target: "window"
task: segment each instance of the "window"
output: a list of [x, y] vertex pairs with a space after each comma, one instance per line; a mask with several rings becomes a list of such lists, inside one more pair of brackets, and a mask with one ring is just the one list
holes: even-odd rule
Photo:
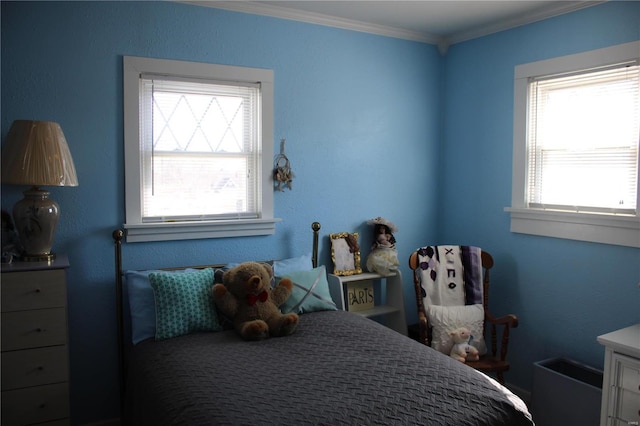
[[636, 247], [640, 247], [640, 217], [638, 213], [640, 114], [640, 41], [599, 50], [517, 66], [515, 70], [514, 103], [514, 144], [512, 206], [506, 209], [511, 215], [511, 231], [516, 232]]
[[530, 207], [577, 211], [606, 212], [626, 214], [635, 214], [636, 207], [638, 156], [638, 136], [640, 132], [640, 112], [638, 99], [640, 92], [640, 66], [633, 64], [620, 64], [604, 70], [590, 70], [573, 75], [531, 78], [529, 84], [529, 122], [527, 130], [528, 152], [527, 200]]
[[273, 218], [273, 193], [271, 177], [271, 163], [273, 155], [273, 73], [269, 70], [132, 57], [124, 57], [124, 88], [126, 227], [128, 241], [168, 240], [273, 234], [277, 220]]

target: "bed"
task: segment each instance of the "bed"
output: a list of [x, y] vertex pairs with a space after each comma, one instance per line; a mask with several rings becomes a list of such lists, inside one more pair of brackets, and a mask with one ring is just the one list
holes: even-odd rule
[[[122, 380], [123, 424], [138, 425], [367, 425], [415, 424], [428, 425], [534, 425], [523, 401], [492, 379], [451, 358], [371, 320], [352, 313], [327, 308], [301, 313], [298, 329], [293, 335], [254, 342], [244, 341], [232, 330], [221, 327], [221, 331], [196, 331], [160, 340], [139, 337], [132, 345], [132, 319], [136, 314], [126, 286], [131, 284], [122, 268], [122, 231], [115, 231], [116, 255], [116, 280]], [[317, 270], [317, 246], [319, 224], [314, 224], [312, 269]]]

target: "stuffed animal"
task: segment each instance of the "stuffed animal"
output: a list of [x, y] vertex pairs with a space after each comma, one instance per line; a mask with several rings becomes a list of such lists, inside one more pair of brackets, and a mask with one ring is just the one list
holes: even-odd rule
[[272, 336], [285, 336], [293, 333], [298, 325], [299, 318], [296, 313], [282, 314], [278, 307], [288, 299], [294, 286], [289, 278], [283, 278], [275, 288], [271, 290], [271, 279], [273, 275], [273, 271], [270, 265], [256, 262], [244, 262], [224, 272], [221, 283], [215, 284], [212, 288], [213, 298], [218, 309], [232, 321], [236, 331], [246, 340], [260, 340]]
[[469, 343], [472, 338], [470, 330], [465, 327], [461, 327], [452, 331], [450, 334], [454, 342], [453, 346], [450, 353], [451, 357], [461, 362], [472, 361], [477, 361], [479, 358], [478, 350]]

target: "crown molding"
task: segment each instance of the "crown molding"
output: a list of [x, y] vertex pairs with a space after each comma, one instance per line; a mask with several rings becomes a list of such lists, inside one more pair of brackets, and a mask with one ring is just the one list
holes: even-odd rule
[[488, 25], [484, 25], [471, 30], [460, 32], [446, 37], [449, 46], [450, 45], [496, 33], [502, 31], [533, 23], [600, 4], [604, 3], [608, 0], [602, 0], [598, 1], [563, 1], [551, 6], [547, 6], [543, 9], [537, 12], [528, 13], [524, 16], [516, 17], [502, 21], [496, 24]]
[[392, 27], [373, 24], [360, 21], [337, 17], [311, 12], [257, 2], [251, 1], [233, 1], [179, 0], [179, 2], [214, 8], [273, 17], [304, 22], [337, 28], [356, 31], [432, 44], [439, 44], [441, 37], [434, 35]]
[[504, 20], [496, 24], [484, 25], [470, 30], [443, 36], [381, 25], [305, 11], [253, 1], [178, 0], [178, 2], [207, 7], [279, 18], [367, 33], [437, 45], [442, 55], [446, 54], [449, 47], [454, 44], [532, 23], [589, 7], [606, 2], [608, 0], [590, 1], [561, 1], [554, 5], [548, 6], [537, 12], [528, 13], [522, 16]]

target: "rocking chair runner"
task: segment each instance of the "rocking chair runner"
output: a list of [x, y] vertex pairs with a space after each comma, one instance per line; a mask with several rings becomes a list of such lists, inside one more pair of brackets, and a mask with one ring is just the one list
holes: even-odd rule
[[[518, 326], [518, 319], [516, 315], [511, 314], [496, 318], [488, 309], [489, 281], [489, 270], [494, 266], [493, 257], [488, 253], [482, 250], [481, 255], [483, 274], [483, 298], [482, 302], [485, 314], [483, 332], [486, 342], [487, 326], [489, 324], [490, 334], [490, 350], [477, 361], [466, 361], [467, 365], [486, 373], [495, 373], [499, 382], [504, 385], [504, 372], [508, 370], [510, 366], [506, 359], [508, 347], [510, 329]], [[409, 258], [409, 265], [413, 272], [414, 283], [417, 304], [419, 327], [419, 341], [428, 346], [430, 345], [431, 334], [422, 295], [420, 279], [418, 253], [414, 251]], [[500, 334], [500, 346], [497, 345], [498, 334]]]

